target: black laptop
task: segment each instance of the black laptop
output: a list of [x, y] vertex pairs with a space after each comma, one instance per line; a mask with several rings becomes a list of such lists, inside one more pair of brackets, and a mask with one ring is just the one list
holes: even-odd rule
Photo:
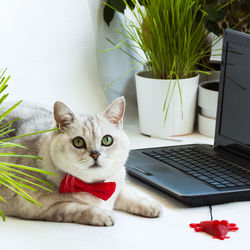
[[209, 145], [199, 144], [132, 150], [129, 155], [126, 165], [127, 170], [130, 175], [163, 191], [191, 206], [197, 206], [217, 204], [234, 201], [250, 200], [250, 35], [243, 33], [227, 29], [224, 35], [218, 105], [216, 123], [215, 142], [213, 147]]

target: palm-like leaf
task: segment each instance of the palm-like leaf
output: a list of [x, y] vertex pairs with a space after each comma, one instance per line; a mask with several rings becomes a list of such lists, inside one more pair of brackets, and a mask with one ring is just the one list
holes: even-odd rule
[[[15, 153], [9, 152], [11, 153], [0, 153], [0, 184], [6, 187], [19, 195], [30, 202], [41, 206], [41, 204], [28, 194], [25, 190], [37, 191], [36, 187], [42, 189], [49, 191], [51, 190], [47, 186], [53, 187], [54, 186], [45, 181], [23, 171], [24, 170], [28, 170], [32, 173], [33, 172], [43, 173], [42, 174], [54, 175], [53, 173], [40, 169], [33, 167], [27, 166], [1, 161], [1, 157], [20, 157], [41, 160], [41, 158], [36, 156], [26, 155], [19, 155]], [[25, 147], [18, 143], [11, 142], [11, 140], [26, 136], [47, 132], [55, 130], [56, 129], [51, 129], [28, 134], [14, 137], [5, 137], [15, 129], [11, 126], [19, 119], [13, 119], [12, 121], [4, 122], [6, 116], [12, 112], [22, 101], [19, 101], [10, 108], [4, 112], [0, 116], [0, 120], [1, 124], [0, 129], [0, 148], [21, 148], [25, 149]], [[8, 87], [7, 83], [10, 78], [10, 76], [5, 77], [6, 69], [0, 72], [0, 95], [2, 95], [0, 98], [0, 106], [6, 98], [7, 98], [8, 94], [3, 94], [4, 90]], [[0, 208], [0, 214], [5, 221], [5, 217], [3, 213]], [[6, 200], [0, 195], [0, 200], [6, 203]], [[36, 182], [32, 181], [33, 178]], [[37, 183], [39, 181], [41, 185]], [[46, 186], [42, 185], [45, 184]]]

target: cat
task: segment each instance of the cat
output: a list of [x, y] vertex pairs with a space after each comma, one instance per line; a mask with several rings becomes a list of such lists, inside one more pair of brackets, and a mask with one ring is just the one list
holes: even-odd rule
[[[6, 199], [7, 203], [0, 201], [0, 207], [5, 215], [19, 217], [24, 219], [41, 220], [57, 222], [69, 222], [101, 226], [112, 226], [114, 222], [113, 209], [124, 211], [129, 213], [146, 217], [158, 217], [161, 213], [161, 207], [157, 202], [144, 198], [139, 197], [126, 182], [126, 171], [124, 165], [127, 159], [129, 151], [129, 140], [123, 129], [123, 120], [125, 109], [125, 97], [119, 97], [108, 106], [104, 112], [93, 114], [74, 114], [64, 103], [57, 101], [54, 105], [54, 112], [32, 105], [25, 105], [21, 108], [17, 108], [10, 114], [9, 120], [20, 116], [21, 120], [17, 121], [15, 130], [11, 136], [29, 133], [33, 131], [39, 131], [50, 128], [59, 128], [55, 131], [21, 138], [15, 141], [23, 144], [29, 151], [18, 148], [14, 150], [19, 154], [39, 155], [43, 160], [38, 160], [26, 158], [8, 157], [6, 161], [24, 165], [31, 166], [55, 173], [55, 176], [33, 173], [37, 177], [49, 182], [54, 185], [51, 192], [40, 189], [35, 192], [29, 190], [29, 194], [40, 203], [42, 207], [32, 204], [0, 184], [0, 194]], [[112, 182], [115, 186], [114, 193], [106, 201], [86, 191], [63, 193], [59, 192], [63, 178], [66, 182], [66, 187], [71, 185], [75, 178], [86, 183], [101, 183]], [[67, 174], [72, 177], [71, 181], [67, 182]], [[11, 151], [5, 148], [5, 152]]]

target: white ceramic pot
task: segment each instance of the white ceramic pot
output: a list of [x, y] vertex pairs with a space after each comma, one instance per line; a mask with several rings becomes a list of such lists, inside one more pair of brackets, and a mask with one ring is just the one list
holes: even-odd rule
[[200, 114], [198, 114], [198, 132], [203, 135], [210, 137], [214, 137], [215, 133], [216, 119], [210, 118], [207, 117]]
[[216, 119], [217, 108], [218, 96], [218, 92], [219, 80], [209, 80], [211, 81], [206, 81], [202, 82], [199, 86], [198, 99], [198, 104], [200, 108], [200, 113], [198, 116], [198, 129], [199, 133], [205, 135], [205, 136], [214, 137], [215, 133]]
[[[154, 79], [151, 77], [151, 73], [146, 71], [142, 71], [136, 74], [136, 86], [140, 127], [141, 133], [152, 136], [152, 137], [167, 138], [171, 136], [184, 135], [192, 133], [194, 125], [195, 110], [196, 104], [199, 76], [186, 79], [180, 79], [179, 82], [182, 96], [183, 108], [183, 120], [182, 117], [182, 109], [179, 92], [177, 84], [173, 90], [174, 80], [170, 81], [171, 80]], [[163, 110], [164, 103], [169, 86], [170, 84], [170, 94], [172, 90], [173, 94], [167, 117], [165, 125], [164, 123], [165, 112]]]
[[206, 117], [215, 119], [216, 117], [217, 108], [218, 96], [218, 90], [214, 90], [209, 87], [210, 85], [214, 83], [218, 85], [217, 86], [219, 85], [219, 81], [217, 80], [213, 80], [211, 81], [207, 81], [203, 82], [199, 85], [198, 104], [201, 109], [201, 114]]

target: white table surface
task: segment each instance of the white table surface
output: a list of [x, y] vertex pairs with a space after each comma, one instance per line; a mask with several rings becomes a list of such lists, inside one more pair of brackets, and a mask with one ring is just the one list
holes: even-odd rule
[[[214, 239], [210, 236], [204, 233], [196, 233], [193, 229], [189, 228], [189, 223], [193, 223], [211, 219], [210, 218], [208, 206], [203, 207], [193, 208], [187, 206], [165, 194], [146, 185], [130, 180], [130, 184], [137, 192], [154, 199], [161, 203], [163, 208], [163, 213], [161, 217], [153, 219], [144, 218], [117, 211], [115, 211], [116, 222], [114, 226], [110, 227], [98, 227], [68, 223], [56, 223], [37, 221], [29, 221], [8, 217], [6, 222], [0, 222], [0, 250], [25, 250], [56, 249], [65, 250], [76, 249], [99, 250], [143, 250], [152, 249], [156, 250], [160, 249], [179, 250], [200, 250], [205, 249], [222, 250], [226, 249], [231, 250], [239, 249], [241, 250], [250, 249], [250, 202], [239, 202], [213, 206], [213, 213], [214, 219], [226, 219], [239, 225], [239, 231], [229, 233], [230, 239], [222, 240]], [[154, 139], [140, 134], [137, 123], [124, 125], [131, 142], [131, 148], [153, 147], [171, 145], [190, 143], [204, 143], [213, 144], [213, 139], [195, 133], [184, 137], [177, 137], [173, 140]]]

